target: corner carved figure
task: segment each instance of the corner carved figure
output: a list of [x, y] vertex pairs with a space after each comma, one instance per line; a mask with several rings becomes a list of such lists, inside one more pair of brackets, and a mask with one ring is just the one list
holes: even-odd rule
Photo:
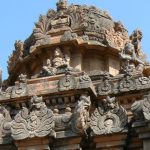
[[73, 114], [72, 125], [72, 130], [77, 133], [84, 134], [87, 136], [87, 130], [89, 127], [89, 123], [90, 121], [89, 116], [89, 112], [91, 104], [90, 96], [85, 95], [81, 95], [76, 106]]
[[142, 52], [141, 47], [141, 43], [140, 45], [142, 38], [142, 32], [139, 30], [135, 30], [131, 36], [130, 37], [130, 41], [125, 44], [124, 50], [120, 53], [120, 57], [122, 61], [122, 65], [125, 66], [126, 66], [126, 63], [130, 63], [128, 64], [133, 67], [134, 71], [143, 72], [145, 61], [145, 57], [143, 53]]
[[10, 134], [11, 123], [12, 119], [11, 120], [10, 114], [8, 110], [2, 106], [0, 106], [0, 145], [3, 141], [3, 137], [8, 136], [6, 135]]
[[143, 36], [142, 32], [138, 29], [137, 29], [135, 30], [134, 30], [130, 37], [130, 39], [132, 43], [133, 44], [135, 49], [135, 53], [137, 54], [137, 58], [138, 57], [143, 61], [145, 61], [145, 56], [143, 52], [142, 53], [142, 48], [141, 43]]
[[33, 96], [31, 99], [29, 108], [23, 107], [20, 111], [15, 117], [12, 123], [11, 130], [13, 139], [18, 140], [22, 140], [28, 138], [39, 137], [43, 137], [48, 135], [55, 136], [55, 132], [53, 131], [54, 127], [54, 117], [53, 112], [49, 109], [47, 107], [43, 101], [43, 98], [41, 97]]
[[127, 113], [125, 109], [116, 102], [116, 98], [115, 97], [109, 98], [111, 97], [107, 96], [106, 99], [103, 99], [103, 103], [99, 103], [98, 106], [93, 113], [90, 120], [90, 126], [94, 134], [98, 135], [107, 134], [115, 133], [123, 131], [126, 127], [127, 123]]

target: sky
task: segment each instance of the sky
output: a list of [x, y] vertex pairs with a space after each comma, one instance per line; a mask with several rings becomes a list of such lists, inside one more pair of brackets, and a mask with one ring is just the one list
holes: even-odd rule
[[[7, 79], [8, 75], [7, 70], [7, 64], [8, 58], [14, 49], [14, 44], [16, 40], [20, 40], [24, 41], [32, 32], [34, 28], [34, 23], [37, 22], [40, 14], [46, 14], [49, 8], [56, 9], [56, 5], [57, 0], [1, 0], [0, 5], [0, 19], [1, 17], [0, 26], [0, 67], [2, 68], [3, 72], [3, 79]], [[129, 34], [131, 34], [133, 30], [139, 28], [143, 33], [142, 49], [147, 55], [147, 60], [150, 61], [150, 52], [149, 48], [150, 44], [150, 8], [150, 0], [85, 0], [68, 0], [70, 5], [71, 4], [83, 4], [96, 6], [98, 8], [108, 11], [115, 21], [121, 21], [129, 31]]]

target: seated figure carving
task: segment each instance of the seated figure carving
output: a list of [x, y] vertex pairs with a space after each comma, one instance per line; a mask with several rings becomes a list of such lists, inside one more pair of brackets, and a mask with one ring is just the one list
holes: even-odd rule
[[67, 54], [64, 55], [59, 47], [57, 47], [54, 51], [53, 58], [51, 59], [47, 59], [46, 65], [43, 66], [42, 69], [39, 74], [38, 74], [34, 76], [31, 77], [34, 78], [39, 77], [52, 76], [58, 74], [65, 73], [67, 71], [80, 71], [78, 70], [77, 70], [70, 66], [70, 56]]
[[127, 64], [131, 66], [134, 70], [135, 72], [135, 70], [139, 72], [143, 72], [144, 66], [144, 61], [139, 58], [135, 51], [134, 45], [130, 42], [127, 42], [125, 45], [125, 46], [124, 50], [120, 53], [120, 57], [122, 61], [122, 67], [124, 68]]
[[52, 64], [54, 68], [56, 68], [63, 67], [67, 65], [64, 57], [60, 49], [61, 48], [56, 48], [54, 52], [54, 57], [52, 61]]
[[56, 71], [56, 68], [52, 67], [51, 60], [49, 59], [47, 59], [47, 63], [45, 67], [44, 65], [40, 74], [41, 74], [41, 76], [55, 75]]

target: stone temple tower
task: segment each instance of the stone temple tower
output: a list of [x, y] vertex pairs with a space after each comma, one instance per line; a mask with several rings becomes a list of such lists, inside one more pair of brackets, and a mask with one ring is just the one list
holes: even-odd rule
[[143, 35], [139, 29], [134, 30], [132, 34], [128, 36], [128, 31], [120, 21], [114, 21], [108, 12], [104, 11], [93, 6], [69, 5], [67, 0], [59, 0], [56, 5], [56, 10], [50, 9], [46, 15], [41, 15], [31, 35], [24, 41], [17, 40], [14, 45], [15, 49], [9, 58], [8, 63], [8, 68], [9, 76], [5, 84], [1, 82], [0, 99], [0, 150], [150, 150], [150, 66], [145, 60], [145, 55], [142, 51], [141, 42]]

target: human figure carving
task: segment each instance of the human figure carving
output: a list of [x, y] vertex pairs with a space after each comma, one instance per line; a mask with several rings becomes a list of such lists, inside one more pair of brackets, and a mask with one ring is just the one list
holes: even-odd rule
[[57, 68], [62, 66], [66, 65], [66, 63], [63, 55], [60, 48], [58, 47], [57, 47], [54, 52], [54, 58], [52, 59], [52, 63], [53, 67]]
[[123, 68], [128, 65], [129, 65], [134, 69], [138, 71], [142, 71], [141, 72], [143, 71], [144, 63], [138, 56], [135, 51], [134, 45], [130, 42], [127, 42], [125, 45], [125, 46], [124, 50], [120, 53], [120, 57], [122, 60], [123, 64]]
[[45, 67], [44, 65], [41, 72], [42, 76], [44, 73], [45, 77], [47, 75], [55, 75], [56, 71], [56, 68], [52, 67], [51, 60], [49, 59], [47, 59], [47, 63]]

